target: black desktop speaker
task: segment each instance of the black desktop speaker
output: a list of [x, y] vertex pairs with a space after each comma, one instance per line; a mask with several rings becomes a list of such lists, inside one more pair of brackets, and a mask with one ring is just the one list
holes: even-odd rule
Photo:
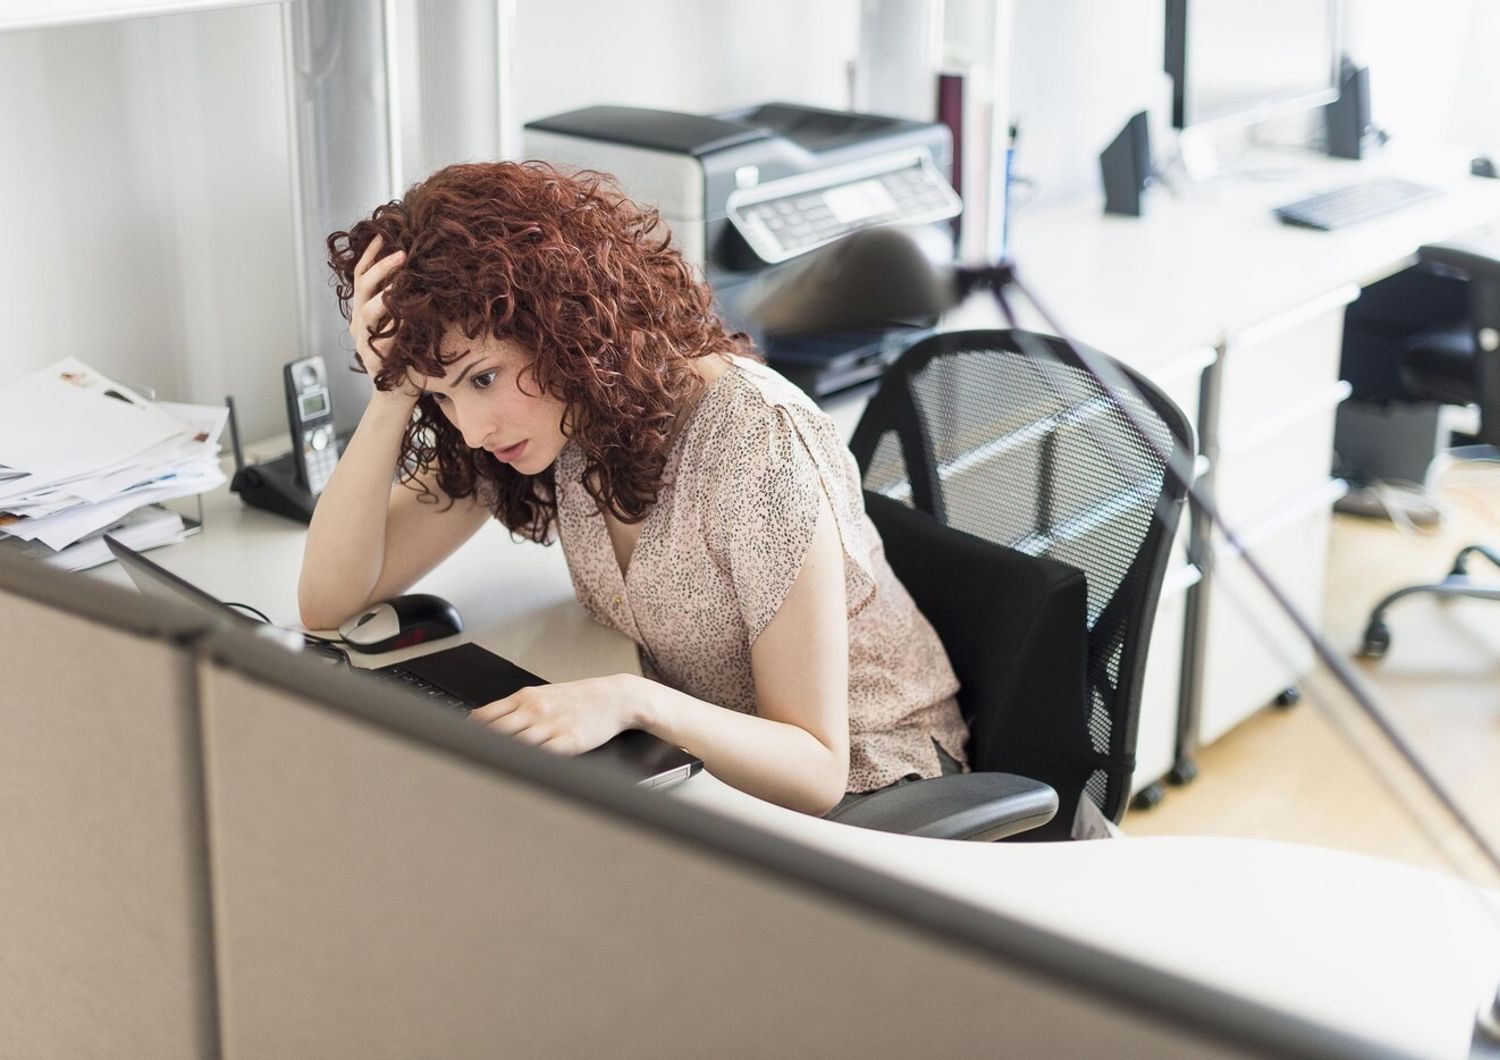
[[1142, 212], [1142, 197], [1151, 176], [1149, 133], [1147, 112], [1143, 111], [1132, 116], [1121, 131], [1099, 157], [1105, 192], [1105, 213], [1139, 217]]
[[1352, 159], [1362, 158], [1367, 133], [1371, 128], [1369, 68], [1354, 65], [1346, 56], [1341, 63], [1339, 81], [1339, 98], [1324, 108], [1327, 139], [1327, 152], [1330, 156]]

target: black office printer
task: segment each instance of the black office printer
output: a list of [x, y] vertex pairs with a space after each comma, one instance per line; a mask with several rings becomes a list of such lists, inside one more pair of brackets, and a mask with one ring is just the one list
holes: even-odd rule
[[[533, 121], [525, 126], [524, 153], [562, 166], [596, 169], [615, 175], [631, 198], [658, 208], [685, 256], [702, 270], [718, 296], [721, 310], [732, 327], [751, 331], [739, 310], [747, 281], [864, 226], [895, 223], [928, 226], [951, 243], [950, 221], [963, 207], [951, 184], [951, 137], [942, 124], [776, 103], [706, 116], [618, 106], [591, 107]], [[901, 328], [800, 339], [755, 335], [771, 363], [817, 398], [873, 380], [931, 322], [913, 322]]]

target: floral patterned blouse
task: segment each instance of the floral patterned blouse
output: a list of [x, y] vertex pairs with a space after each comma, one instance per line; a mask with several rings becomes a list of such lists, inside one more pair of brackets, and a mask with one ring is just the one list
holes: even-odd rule
[[793, 583], [814, 535], [820, 489], [830, 501], [844, 553], [849, 645], [850, 792], [870, 791], [912, 774], [930, 778], [941, 773], [934, 742], [962, 764], [967, 733], [954, 696], [959, 685], [939, 640], [885, 560], [883, 544], [864, 511], [858, 467], [832, 422], [804, 393], [765, 365], [739, 358], [703, 392], [669, 452], [658, 503], [647, 515], [623, 577], [603, 516], [581, 482], [583, 455], [573, 443], [565, 446], [557, 462], [557, 529], [579, 600], [596, 620], [631, 637], [640, 648], [644, 673], [696, 698], [747, 714], [757, 711], [750, 648], [775, 615]]

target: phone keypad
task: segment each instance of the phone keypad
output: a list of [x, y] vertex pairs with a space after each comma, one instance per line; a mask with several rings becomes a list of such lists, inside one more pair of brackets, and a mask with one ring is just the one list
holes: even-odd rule
[[338, 459], [338, 454], [332, 426], [326, 425], [315, 428], [304, 433], [303, 453], [308, 475], [308, 489], [314, 493], [321, 493], [333, 471]]

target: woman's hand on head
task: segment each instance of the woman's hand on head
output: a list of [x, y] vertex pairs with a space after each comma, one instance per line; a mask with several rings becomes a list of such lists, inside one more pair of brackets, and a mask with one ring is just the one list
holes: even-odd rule
[[[384, 326], [389, 316], [384, 299], [385, 291], [397, 271], [406, 260], [405, 252], [400, 250], [381, 256], [383, 237], [377, 235], [366, 248], [355, 268], [353, 276], [353, 292], [350, 298], [350, 331], [360, 363], [372, 378], [380, 371], [391, 339], [371, 340], [371, 334]], [[414, 402], [418, 395], [416, 388], [407, 383], [389, 392], [376, 391], [377, 395], [389, 393], [406, 402]]]
[[598, 747], [625, 729], [635, 727], [638, 713], [637, 704], [643, 690], [638, 687], [645, 679], [629, 673], [612, 676], [523, 688], [514, 694], [474, 710], [469, 717], [488, 728], [545, 750], [564, 755], [577, 755]]

